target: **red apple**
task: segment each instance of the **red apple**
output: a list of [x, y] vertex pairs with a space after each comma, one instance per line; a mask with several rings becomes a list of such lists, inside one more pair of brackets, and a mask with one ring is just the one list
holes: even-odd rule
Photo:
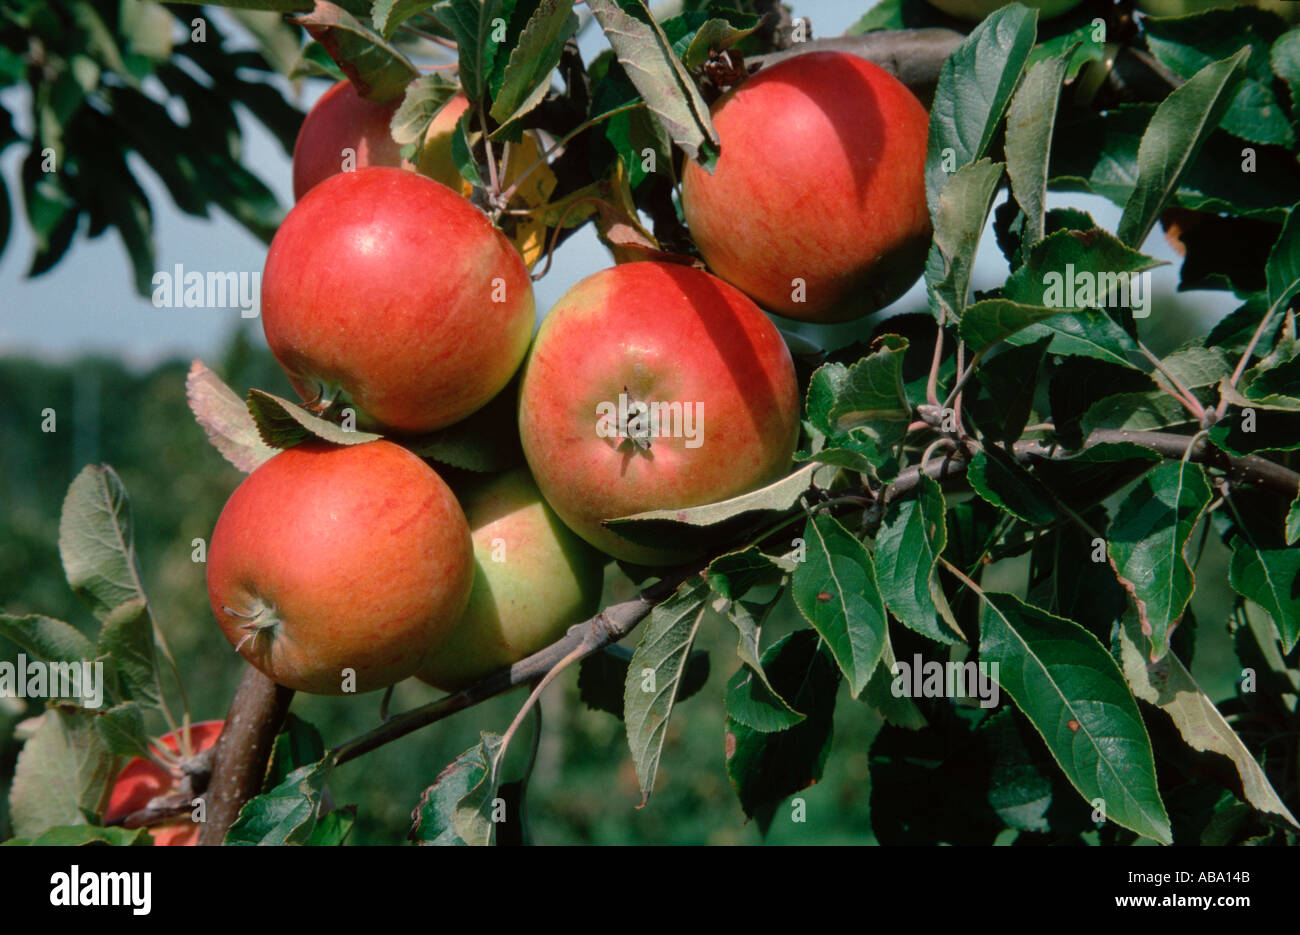
[[468, 526], [454, 495], [434, 470], [410, 451], [385, 440], [350, 446], [306, 443], [279, 453], [253, 471], [232, 494], [219, 517], [209, 546], [207, 578], [210, 604], [229, 642], [253, 665], [282, 686], [317, 694], [343, 694], [346, 668], [353, 671], [357, 693], [383, 688], [415, 673], [427, 653], [449, 634], [464, 611], [473, 579], [473, 558]]
[[[418, 168], [402, 158], [401, 147], [392, 139], [390, 123], [401, 102], [401, 98], [381, 104], [363, 98], [349, 81], [340, 81], [323, 94], [306, 116], [296, 139], [293, 155], [293, 184], [295, 200], [300, 200], [315, 184], [343, 171], [371, 166]], [[457, 94], [435, 116], [426, 134], [418, 171], [454, 189], [461, 190], [464, 184], [450, 155], [452, 132], [469, 103], [463, 94]]]
[[[142, 758], [134, 758], [128, 762], [116, 779], [104, 818], [106, 824], [124, 819], [129, 815], [146, 807], [154, 798], [168, 794], [178, 785], [179, 779], [152, 761]], [[149, 827], [155, 846], [186, 846], [196, 844], [201, 826], [187, 813]], [[189, 730], [190, 756], [196, 755], [216, 745], [225, 721], [213, 720], [191, 725]], [[181, 749], [177, 731], [157, 739], [159, 743], [178, 755]]]
[[682, 205], [692, 236], [712, 271], [746, 292], [764, 308], [787, 317], [816, 323], [852, 320], [887, 305], [907, 290], [922, 272], [931, 235], [924, 179], [928, 126], [926, 109], [902, 83], [877, 65], [845, 53], [819, 52], [799, 55], [766, 68], [722, 96], [711, 109], [722, 152], [712, 174], [690, 161], [683, 175]]
[[452, 692], [540, 650], [561, 637], [569, 627], [595, 615], [602, 587], [605, 558], [570, 531], [547, 505], [528, 471], [521, 468], [478, 484], [460, 498], [471, 529], [476, 567], [474, 584], [465, 614], [451, 636], [428, 655], [417, 677], [436, 687]]
[[335, 175], [316, 186], [291, 211], [272, 240], [262, 280], [261, 313], [268, 345], [304, 399], [340, 399], [340, 393], [388, 430], [400, 433], [425, 432], [455, 423], [483, 405], [505, 386], [525, 355], [535, 316], [531, 280], [517, 251], [481, 211], [452, 190], [418, 174], [392, 168], [372, 167]]
[[[567, 525], [590, 543], [615, 557], [646, 564], [666, 564], [682, 555], [636, 545], [601, 525], [603, 520], [660, 508], [680, 508], [727, 499], [776, 479], [789, 467], [799, 429], [800, 402], [792, 360], [782, 337], [767, 317], [737, 289], [703, 271], [671, 263], [637, 262], [599, 272], [571, 288], [544, 319], [526, 363], [521, 385], [519, 421], [523, 450], [542, 494]], [[634, 440], [634, 404], [661, 404], [658, 436]], [[616, 414], [623, 394], [630, 419], [618, 427]]]

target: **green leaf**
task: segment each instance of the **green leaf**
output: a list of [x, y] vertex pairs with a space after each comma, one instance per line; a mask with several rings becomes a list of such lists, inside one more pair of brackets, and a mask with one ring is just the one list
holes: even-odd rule
[[1229, 571], [1229, 582], [1235, 591], [1264, 608], [1273, 620], [1281, 640], [1284, 653], [1289, 653], [1300, 638], [1300, 549], [1269, 550], [1256, 548], [1244, 535], [1233, 538], [1233, 554]]
[[650, 111], [687, 157], [711, 168], [719, 150], [719, 140], [710, 118], [708, 108], [693, 80], [673, 51], [670, 43], [641, 0], [625, 0], [622, 5], [614, 0], [588, 0], [588, 7], [599, 23], [628, 77], [641, 95]]
[[98, 822], [107, 805], [112, 783], [120, 764], [95, 728], [96, 714], [83, 709], [68, 711], [56, 708], [47, 710], [41, 717], [34, 733], [27, 739], [18, 755], [9, 794], [10, 820], [14, 835], [21, 838], [34, 838], [55, 827]]
[[999, 9], [979, 24], [943, 64], [932, 105], [926, 167], [927, 202], [933, 219], [937, 217], [940, 197], [951, 173], [984, 156], [992, 142], [1019, 81], [1036, 36], [1036, 14], [1018, 4]]
[[889, 502], [875, 543], [874, 560], [882, 598], [890, 611], [908, 628], [943, 644], [952, 644], [964, 640], [937, 576], [935, 566], [947, 543], [944, 498], [937, 482], [923, 473], [914, 498]]
[[1062, 83], [1074, 51], [1072, 47], [1062, 55], [1038, 62], [1030, 68], [1012, 99], [1008, 110], [1006, 132], [1006, 160], [1012, 191], [1026, 218], [1023, 236], [1025, 248], [1031, 247], [1043, 239], [1047, 180], [1052, 138]]
[[884, 449], [901, 439], [911, 419], [911, 407], [902, 383], [902, 368], [909, 341], [899, 335], [887, 334], [873, 342], [873, 351], [849, 367], [834, 363], [825, 365], [815, 373], [809, 392], [809, 419], [820, 429], [824, 426], [828, 436], [858, 430]]
[[1142, 139], [1137, 158], [1138, 175], [1136, 185], [1125, 206], [1117, 231], [1119, 239], [1129, 246], [1138, 247], [1145, 241], [1165, 205], [1174, 194], [1180, 181], [1229, 106], [1244, 74], [1244, 65], [1250, 51], [1243, 49], [1226, 59], [1206, 66], [1159, 104]]
[[689, 34], [690, 38], [681, 55], [682, 61], [691, 70], [699, 68], [707, 61], [712, 50], [722, 51], [731, 47], [754, 32], [760, 24], [759, 17], [722, 9], [718, 12], [731, 15], [725, 18], [715, 16], [705, 20], [701, 26]]
[[[1057, 310], [1068, 309], [1090, 310], [1117, 309], [1132, 306], [1135, 310], [1144, 303], [1149, 314], [1151, 295], [1142, 289], [1148, 283], [1135, 275], [1165, 264], [1126, 246], [1106, 231], [1095, 228], [1087, 231], [1063, 230], [1053, 233], [1028, 251], [1024, 264], [1007, 280], [1003, 294], [1005, 298], [1027, 305], [1044, 306]], [[1134, 346], [1132, 341], [1118, 342], [1120, 348], [1126, 350]]]
[[972, 272], [980, 238], [1004, 169], [1004, 163], [982, 159], [961, 167], [947, 179], [936, 201], [934, 212], [934, 240], [927, 262], [926, 279], [931, 292], [945, 313], [944, 319], [958, 320], [966, 306]]
[[414, 812], [414, 823], [408, 835], [409, 839], [421, 845], [456, 846], [465, 844], [453, 827], [453, 816], [457, 805], [486, 775], [487, 767], [483, 757], [483, 746], [481, 742], [463, 753], [440, 773], [434, 783], [424, 790]]
[[654, 784], [668, 723], [696, 634], [708, 609], [708, 584], [701, 579], [695, 579], [682, 586], [668, 599], [652, 610], [628, 668], [624, 699], [624, 717], [627, 736], [640, 782], [643, 806], [647, 801]]
[[[965, 311], [959, 325], [959, 332], [973, 352], [986, 351], [1019, 331], [1037, 323], [1047, 322], [1064, 316], [1058, 308], [1022, 304], [1006, 299], [986, 299], [972, 304]], [[1071, 317], [1097, 317], [1102, 313], [1081, 311], [1067, 314]], [[1044, 335], [1037, 333], [1032, 336], [1032, 340], [1037, 341]]]
[[1285, 519], [1285, 538], [1287, 545], [1294, 545], [1300, 538], [1300, 494], [1298, 494], [1291, 504]]
[[[586, 657], [579, 664], [578, 686], [580, 699], [590, 708], [605, 712], [623, 721], [625, 688], [633, 651], [620, 645], [611, 645]], [[706, 650], [692, 650], [678, 686], [674, 703], [684, 701], [699, 691], [706, 683], [711, 670], [709, 654]]]
[[147, 828], [126, 829], [119, 827], [104, 827], [82, 824], [52, 828], [33, 838], [15, 838], [0, 842], [0, 846], [20, 846], [59, 847], [97, 845], [122, 846], [152, 846], [153, 840]]
[[879, 662], [862, 697], [872, 708], [876, 709], [887, 724], [911, 730], [920, 730], [928, 726], [926, 718], [910, 696], [894, 694], [893, 687], [896, 677], [896, 660], [891, 642], [886, 632], [885, 646]]
[[421, 76], [406, 87], [403, 99], [390, 121], [390, 132], [395, 142], [404, 146], [412, 143], [422, 144], [429, 127], [436, 116], [459, 91], [459, 83], [439, 73], [431, 73]]
[[94, 645], [79, 630], [62, 621], [36, 614], [21, 616], [0, 613], [0, 636], [13, 642], [22, 650], [43, 662], [74, 662], [84, 660], [93, 660], [95, 656]]
[[1130, 349], [1136, 350], [1136, 344], [1120, 325], [1107, 315], [1072, 311], [1037, 321], [1008, 336], [1005, 340], [1010, 344], [1023, 345], [1035, 342], [1046, 336], [1052, 337], [1047, 351], [1054, 355], [1087, 357], [1126, 367], [1140, 373], [1127, 356]]
[[280, 731], [275, 737], [262, 786], [264, 791], [270, 791], [286, 780], [295, 770], [315, 763], [323, 758], [326, 752], [322, 737], [314, 725], [290, 712], [287, 716]]
[[154, 634], [147, 604], [144, 600], [132, 600], [119, 605], [105, 620], [98, 639], [97, 653], [110, 661], [117, 690], [124, 699], [155, 707], [160, 703], [162, 695], [154, 649]]
[[484, 188], [485, 184], [479, 171], [470, 140], [470, 125], [475, 117], [474, 108], [468, 108], [461, 116], [453, 133], [451, 145], [451, 154], [460, 176], [477, 188]]
[[332, 758], [326, 757], [317, 762], [296, 769], [270, 791], [259, 795], [245, 803], [236, 820], [227, 832], [223, 843], [229, 845], [270, 845], [305, 844], [310, 841], [318, 822], [326, 784], [335, 764]]
[[304, 28], [329, 54], [363, 97], [381, 103], [400, 97], [408, 84], [419, 76], [419, 71], [398, 49], [357, 19], [347, 10], [325, 0], [317, 0], [312, 12], [295, 17], [293, 21]]
[[71, 589], [87, 602], [97, 618], [104, 622], [118, 608], [129, 602], [146, 600], [138, 574], [129, 499], [125, 488], [111, 467], [90, 465], [83, 469], [73, 481], [64, 500], [60, 521], [59, 549], [66, 576]]
[[887, 625], [887, 618], [871, 556], [862, 544], [831, 515], [817, 514], [809, 519], [804, 532], [806, 557], [795, 569], [791, 584], [791, 595], [800, 612], [826, 641], [837, 664], [848, 681], [853, 696], [857, 697], [868, 682], [882, 653]]
[[101, 712], [94, 723], [101, 739], [110, 752], [117, 755], [146, 758], [150, 756], [149, 738], [146, 731], [143, 710], [137, 702], [128, 701]]
[[1266, 271], [1268, 298], [1270, 308], [1283, 308], [1300, 289], [1300, 213], [1293, 210], [1288, 214], [1280, 234], [1269, 256]]
[[487, 79], [499, 51], [497, 42], [493, 40], [494, 20], [505, 20], [505, 0], [445, 0], [433, 6], [432, 15], [450, 30], [457, 44], [459, 66], [458, 78], [471, 104], [476, 104], [487, 95]]
[[356, 805], [348, 805], [320, 816], [307, 843], [311, 846], [340, 846], [344, 844], [356, 821], [357, 809]]
[[1245, 799], [1261, 811], [1278, 815], [1296, 827], [1296, 821], [1276, 792], [1254, 756], [1175, 654], [1170, 653], [1157, 663], [1150, 662], [1140, 647], [1144, 642], [1136, 616], [1129, 612], [1117, 634], [1124, 674], [1136, 697], [1158, 707], [1169, 715], [1178, 731], [1193, 750], [1218, 753], [1229, 758], [1237, 771]]
[[472, 751], [472, 758], [468, 763], [469, 768], [478, 763], [477, 779], [457, 802], [451, 816], [452, 829], [460, 839], [473, 846], [486, 846], [494, 843], [496, 834], [496, 822], [494, 818], [501, 781], [500, 770], [506, 749], [501, 735], [483, 731], [479, 746]]
[[708, 527], [745, 514], [757, 512], [784, 512], [793, 508], [811, 484], [817, 465], [808, 465], [765, 487], [716, 503], [674, 510], [670, 509], [648, 511], [630, 516], [606, 520], [604, 524], [622, 535], [627, 535], [637, 523], [668, 522], [693, 527]]
[[967, 472], [967, 478], [973, 490], [993, 506], [1010, 514], [1031, 526], [1046, 526], [1058, 519], [1058, 509], [1051, 493], [1034, 475], [1020, 465], [1004, 450], [995, 446], [985, 446], [972, 460]]
[[274, 455], [277, 450], [263, 442], [256, 424], [245, 403], [214, 373], [196, 358], [186, 378], [186, 392], [187, 400], [197, 422], [204, 430], [209, 440], [228, 462], [247, 474]]
[[374, 27], [386, 41], [391, 39], [403, 22], [416, 15], [423, 13], [433, 6], [433, 0], [374, 0], [372, 11], [372, 19]]
[[991, 358], [982, 360], [975, 374], [977, 384], [976, 393], [967, 392], [966, 409], [987, 438], [1009, 445], [1020, 439], [1032, 413], [1044, 355], [1051, 340], [1051, 336], [1045, 336], [1025, 346], [1007, 346]]
[[981, 615], [980, 660], [1034, 726], [1071, 783], [1090, 804], [1100, 799], [1107, 819], [1160, 843], [1172, 843], [1170, 824], [1157, 788], [1155, 766], [1150, 741], [1136, 704], [1117, 665], [1096, 638], [1076, 624], [1026, 604], [1011, 594], [985, 593]]
[[1195, 17], [1156, 18], [1144, 22], [1144, 34], [1148, 48], [1158, 61], [1180, 78], [1189, 79], [1201, 68], [1228, 57], [1244, 46], [1250, 49], [1241, 84], [1219, 124], [1226, 131], [1253, 143], [1291, 147], [1294, 136], [1284, 108], [1272, 88], [1273, 76], [1269, 61], [1270, 47], [1284, 30], [1283, 24], [1268, 12], [1243, 7], [1231, 11], [1224, 9], [1208, 10]]
[[550, 88], [550, 76], [560, 60], [563, 45], [577, 29], [578, 20], [572, 11], [573, 0], [542, 0], [525, 23], [517, 44], [512, 50], [505, 68], [501, 87], [493, 102], [490, 115], [504, 126], [528, 113], [541, 102]]
[[337, 424], [310, 413], [300, 405], [253, 387], [248, 393], [247, 406], [262, 439], [267, 445], [277, 449], [289, 448], [304, 441], [318, 439], [339, 445], [353, 445], [379, 440], [383, 436], [367, 432], [346, 430]]
[[772, 732], [757, 731], [729, 717], [726, 723], [727, 772], [746, 816], [755, 817], [764, 831], [770, 826], [775, 807], [784, 799], [820, 780], [829, 757], [839, 673], [823, 642], [813, 630], [798, 630], [774, 644], [763, 656], [762, 663], [778, 692], [806, 715], [804, 720], [788, 729]]
[[1151, 658], [1156, 661], [1166, 654], [1170, 635], [1191, 598], [1196, 580], [1184, 554], [1190, 537], [1212, 495], [1201, 465], [1180, 461], [1161, 464], [1148, 473], [1123, 501], [1109, 531], [1107, 551], [1119, 580], [1133, 598], [1145, 636], [1151, 640]]

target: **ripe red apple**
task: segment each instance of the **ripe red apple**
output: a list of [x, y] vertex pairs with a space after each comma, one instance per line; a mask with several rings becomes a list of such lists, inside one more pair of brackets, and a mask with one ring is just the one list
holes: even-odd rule
[[279, 453], [253, 471], [232, 494], [219, 517], [209, 546], [207, 579], [211, 606], [228, 640], [253, 665], [282, 686], [317, 694], [343, 694], [344, 669], [354, 670], [357, 693], [383, 688], [415, 673], [427, 653], [450, 633], [465, 608], [474, 575], [469, 529], [452, 492], [433, 469], [411, 452], [386, 440], [352, 446], [306, 443]]
[[517, 251], [480, 210], [450, 189], [416, 173], [391, 168], [371, 167], [333, 176], [316, 186], [292, 209], [272, 240], [262, 280], [261, 313], [268, 345], [304, 399], [336, 399], [340, 393], [386, 429], [400, 433], [421, 433], [455, 423], [483, 405], [505, 386], [524, 357], [534, 322], [533, 285]]
[[928, 126], [926, 109], [901, 82], [873, 63], [844, 53], [820, 52], [799, 55], [765, 68], [717, 100], [711, 114], [721, 141], [721, 152], [713, 174], [689, 161], [683, 175], [682, 205], [691, 234], [712, 271], [744, 291], [765, 308], [789, 318], [813, 322], [845, 322], [877, 310], [901, 296], [922, 273], [931, 234], [924, 180]]
[[[722, 500], [776, 480], [789, 466], [798, 435], [800, 403], [792, 360], [780, 333], [761, 311], [737, 289], [703, 271], [671, 263], [636, 262], [595, 273], [570, 289], [544, 319], [525, 366], [521, 386], [519, 419], [522, 447], [540, 490], [564, 522], [587, 541], [615, 557], [646, 564], [669, 564], [683, 556], [634, 544], [601, 525], [602, 520], [660, 508], [680, 508]], [[635, 403], [660, 404], [659, 436], [633, 440], [646, 426], [633, 427]], [[611, 417], [624, 395], [629, 418], [621, 428]]]
[[[932, 6], [955, 17], [973, 21], [980, 21], [996, 10], [1009, 4], [1012, 0], [928, 0]], [[1080, 4], [1083, 0], [1014, 0], [1026, 6], [1039, 9], [1041, 19], [1050, 19], [1069, 11]]]
[[350, 170], [373, 165], [414, 169], [456, 190], [461, 190], [464, 184], [451, 157], [452, 130], [469, 103], [463, 94], [457, 94], [435, 116], [427, 132], [418, 167], [403, 159], [400, 146], [391, 137], [390, 123], [401, 102], [401, 98], [381, 104], [363, 98], [349, 81], [340, 81], [325, 92], [307, 114], [297, 136], [293, 154], [293, 184], [295, 200], [299, 200], [316, 184], [344, 170], [346, 160]]
[[[128, 815], [145, 808], [154, 798], [168, 794], [178, 786], [180, 779], [150, 760], [142, 758], [132, 758], [118, 775], [110, 795], [110, 800], [103, 819], [106, 824], [124, 819]], [[196, 844], [201, 827], [187, 813], [149, 827], [155, 846], [186, 846]], [[191, 724], [189, 734], [190, 746], [189, 755], [198, 755], [216, 744], [225, 721], [213, 720]], [[174, 753], [180, 753], [178, 731], [159, 737], [158, 742]]]
[[471, 529], [476, 568], [473, 588], [465, 614], [452, 634], [428, 655], [417, 676], [429, 684], [448, 691], [458, 690], [553, 643], [571, 626], [589, 618], [597, 611], [606, 559], [568, 529], [546, 503], [527, 469], [521, 468], [478, 484], [460, 498]]

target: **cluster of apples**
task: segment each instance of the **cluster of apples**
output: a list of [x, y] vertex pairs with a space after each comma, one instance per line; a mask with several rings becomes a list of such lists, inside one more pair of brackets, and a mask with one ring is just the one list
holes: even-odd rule
[[[608, 555], [640, 564], [670, 564], [687, 554], [631, 543], [602, 522], [651, 509], [677, 509], [733, 497], [777, 479], [789, 469], [799, 435], [801, 399], [785, 339], [761, 308], [802, 321], [845, 321], [891, 302], [919, 276], [931, 234], [923, 189], [928, 114], [903, 84], [870, 62], [838, 53], [808, 53], [762, 70], [720, 98], [712, 111], [723, 149], [713, 174], [688, 164], [681, 189], [684, 214], [711, 273], [688, 264], [634, 261], [598, 272], [569, 289], [534, 332], [532, 278], [514, 246], [470, 200], [451, 163], [449, 133], [465, 103], [454, 99], [431, 125], [418, 166], [404, 162], [387, 129], [395, 106], [369, 103], [343, 82], [326, 94], [304, 121], [294, 155], [295, 205], [273, 239], [265, 265], [261, 310], [267, 342], [304, 401], [344, 403], [386, 439], [349, 446], [312, 442], [281, 452], [254, 470], [227, 502], [211, 538], [208, 595], [225, 635], [247, 660], [281, 685], [317, 694], [373, 691], [412, 675], [452, 691], [547, 645], [596, 610]], [[516, 426], [528, 466], [456, 492], [402, 441], [460, 422], [502, 392], [520, 369]], [[694, 407], [698, 437], [598, 432], [598, 413], [622, 400]]]

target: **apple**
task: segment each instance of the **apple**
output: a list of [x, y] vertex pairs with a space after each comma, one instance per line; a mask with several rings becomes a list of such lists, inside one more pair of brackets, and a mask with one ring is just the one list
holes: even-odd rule
[[383, 429], [398, 433], [423, 433], [449, 425], [477, 410], [505, 386], [525, 356], [534, 321], [533, 285], [518, 252], [480, 210], [447, 187], [415, 173], [387, 167], [370, 167], [333, 176], [316, 186], [289, 213], [271, 243], [262, 279], [261, 314], [268, 345], [299, 393], [308, 400], [349, 402], [362, 410]]
[[[927, 0], [932, 6], [954, 17], [974, 21], [980, 21], [996, 10], [1009, 4], [1012, 0]], [[1042, 19], [1050, 19], [1063, 14], [1079, 5], [1083, 0], [1014, 0], [1028, 7], [1040, 10]]]
[[463, 94], [457, 94], [436, 114], [427, 131], [418, 167], [403, 159], [400, 146], [391, 137], [390, 123], [401, 102], [401, 98], [385, 103], [373, 102], [359, 95], [351, 82], [345, 80], [335, 84], [320, 98], [307, 114], [296, 138], [293, 155], [293, 186], [295, 200], [299, 200], [316, 184], [344, 170], [344, 160], [351, 156], [350, 167], [383, 166], [414, 169], [454, 189], [464, 191], [469, 187], [460, 177], [451, 155], [452, 134], [460, 117], [469, 105]]
[[[125, 765], [115, 781], [104, 817], [105, 824], [120, 821], [129, 815], [146, 807], [151, 800], [177, 790], [182, 780], [154, 762], [144, 758], [133, 758]], [[155, 846], [187, 846], [196, 844], [201, 827], [186, 813], [149, 827]], [[216, 745], [225, 721], [211, 720], [191, 725], [189, 731], [189, 745], [188, 756], [195, 756]], [[181, 748], [176, 731], [159, 738], [157, 742], [174, 753], [180, 754]]]
[[476, 485], [460, 499], [471, 529], [476, 569], [473, 588], [465, 614], [450, 636], [426, 657], [417, 677], [445, 691], [456, 691], [545, 647], [561, 637], [569, 627], [596, 614], [602, 587], [605, 558], [571, 532], [547, 505], [527, 469], [520, 468]]
[[932, 234], [924, 190], [928, 116], [920, 102], [901, 82], [873, 63], [838, 51], [802, 54], [765, 68], [719, 98], [711, 112], [722, 146], [713, 174], [691, 161], [684, 167], [682, 205], [691, 234], [712, 271], [738, 287], [765, 308], [786, 317], [811, 322], [837, 322], [855, 319], [889, 304], [909, 288], [922, 272]]
[[[689, 507], [730, 498], [775, 480], [788, 469], [799, 431], [800, 400], [791, 356], [778, 330], [753, 302], [731, 285], [698, 269], [664, 262], [633, 262], [596, 273], [571, 287], [544, 319], [525, 365], [520, 390], [519, 427], [524, 454], [543, 496], [565, 523], [586, 541], [612, 556], [641, 564], [670, 564], [685, 555], [634, 544], [603, 526], [601, 521], [653, 509]], [[641, 404], [659, 409], [658, 426], [636, 425]]]
[[353, 670], [357, 693], [385, 687], [413, 674], [431, 649], [448, 636], [465, 609], [473, 579], [473, 555], [467, 522], [451, 490], [431, 467], [404, 447], [382, 440], [350, 446], [305, 443], [279, 453], [255, 469], [233, 493], [220, 514], [208, 550], [207, 582], [211, 607], [227, 639], [246, 660], [280, 685], [314, 694], [343, 695], [345, 670]]

